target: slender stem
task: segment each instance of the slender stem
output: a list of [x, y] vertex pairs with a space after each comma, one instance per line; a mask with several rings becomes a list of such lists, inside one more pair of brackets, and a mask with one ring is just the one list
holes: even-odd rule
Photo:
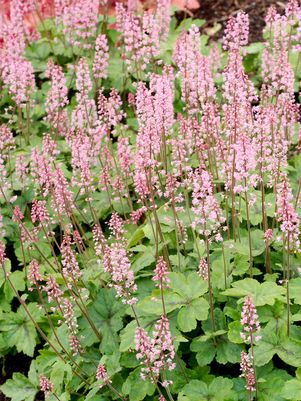
[[289, 338], [290, 334], [290, 290], [289, 286], [290, 274], [290, 235], [288, 232], [287, 239], [287, 273], [286, 282], [287, 288], [286, 286], [287, 304], [287, 335]]
[[253, 338], [253, 334], [251, 331], [250, 336], [251, 355], [252, 359], [252, 366], [254, 371], [255, 385], [255, 391], [256, 397], [255, 395], [256, 401], [258, 398], [258, 387], [257, 380], [256, 369], [254, 355], [254, 349]]
[[[253, 276], [253, 266], [252, 247], [251, 228], [250, 222], [249, 209], [249, 204], [247, 191], [245, 191], [246, 212], [247, 218], [248, 239], [249, 245], [249, 272], [251, 279]], [[246, 187], [246, 183], [245, 181], [245, 185]]]
[[[213, 298], [213, 294], [211, 278], [210, 259], [210, 254], [208, 237], [205, 237], [206, 246], [207, 254], [207, 258], [208, 278], [208, 283], [209, 295], [210, 313], [211, 319], [212, 331], [214, 332], [216, 331], [215, 320], [214, 309]], [[215, 344], [215, 341], [216, 343], [215, 337], [213, 339]]]

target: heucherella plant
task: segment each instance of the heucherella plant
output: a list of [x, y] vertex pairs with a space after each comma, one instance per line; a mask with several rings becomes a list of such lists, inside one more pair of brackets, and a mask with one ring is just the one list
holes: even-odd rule
[[[111, 3], [104, 1], [54, 1], [51, 19], [41, 19], [44, 2], [11, 0], [9, 13], [0, 22], [0, 267], [0, 357], [2, 374], [0, 390], [6, 398], [16, 401], [44, 399], [66, 401], [232, 401], [301, 400], [300, 368], [301, 364], [300, 337], [301, 305], [300, 210], [301, 176], [299, 102], [301, 67], [300, 59], [301, 9], [297, 0], [289, 0], [282, 15], [273, 6], [268, 10], [262, 42], [249, 44], [249, 17], [243, 10], [231, 16], [225, 27], [223, 39], [214, 42], [201, 27], [205, 21], [174, 16], [168, 0], [158, 0], [154, 8], [136, 1], [117, 2], [115, 14], [110, 16]], [[30, 10], [39, 22], [36, 31], [28, 28], [26, 15]]]
[[255, 392], [257, 398], [257, 385], [255, 368], [254, 353], [254, 345], [262, 338], [259, 334], [261, 329], [259, 321], [257, 312], [251, 296], [247, 296], [244, 301], [243, 309], [241, 315], [241, 321], [242, 329], [241, 336], [243, 340], [246, 344], [250, 344], [250, 355], [243, 351], [241, 353], [241, 362], [240, 367], [242, 372], [241, 376], [246, 379], [246, 386], [245, 386], [249, 393], [249, 398], [253, 400], [253, 393]]

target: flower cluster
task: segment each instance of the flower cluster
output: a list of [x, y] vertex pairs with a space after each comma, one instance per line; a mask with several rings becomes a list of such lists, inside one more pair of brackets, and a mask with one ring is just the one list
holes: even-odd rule
[[97, 37], [95, 44], [95, 55], [93, 65], [93, 73], [95, 78], [100, 79], [106, 78], [107, 75], [108, 61], [109, 54], [108, 53], [109, 50], [108, 43], [106, 35], [102, 34]]
[[[175, 356], [175, 352], [169, 326], [168, 320], [166, 316], [162, 316], [156, 323], [152, 338], [149, 337], [147, 333], [141, 326], [136, 329], [135, 340], [137, 353], [136, 354], [137, 359], [140, 360], [143, 365], [141, 372], [141, 377], [145, 380], [148, 376], [153, 383], [159, 380], [160, 372], [162, 369], [169, 370], [175, 369], [175, 365], [174, 360]], [[163, 383], [168, 386], [171, 383]]]
[[45, 397], [49, 397], [53, 391], [54, 387], [53, 383], [43, 375], [41, 375], [39, 379], [40, 388], [43, 393], [44, 391]]
[[162, 289], [167, 287], [170, 280], [168, 277], [168, 274], [167, 265], [163, 257], [161, 255], [158, 259], [155, 270], [155, 274], [152, 279], [153, 281], [157, 281], [156, 285], [162, 290]]
[[300, 239], [299, 241], [300, 233], [300, 220], [292, 202], [294, 198], [291, 187], [285, 175], [282, 180], [278, 185], [277, 190], [277, 218], [280, 223], [281, 230], [287, 238], [287, 243], [286, 245], [288, 249], [296, 251], [300, 249]]
[[198, 273], [201, 278], [205, 280], [208, 280], [208, 264], [206, 260], [207, 259], [202, 258], [201, 260], [200, 258]]
[[253, 343], [260, 340], [261, 336], [259, 335], [260, 331], [260, 324], [258, 318], [257, 312], [251, 296], [246, 296], [244, 303], [240, 322], [243, 327], [242, 331], [241, 336], [245, 343]]
[[96, 375], [96, 379], [99, 381], [103, 381], [99, 385], [101, 388], [104, 384], [111, 383], [111, 381], [108, 376], [107, 373], [105, 366], [101, 363], [100, 362], [97, 368]]
[[212, 178], [208, 171], [204, 169], [197, 169], [192, 176], [192, 209], [195, 215], [192, 225], [198, 232], [206, 237], [208, 237], [213, 234], [216, 240], [220, 242], [221, 238], [218, 231], [225, 219], [219, 204], [213, 193], [213, 187]]
[[121, 298], [123, 303], [130, 305], [136, 304], [137, 300], [133, 295], [137, 289], [134, 279], [134, 274], [131, 268], [131, 263], [127, 252], [123, 243], [119, 242], [114, 242], [111, 246], [107, 246], [103, 257], [104, 271], [110, 274], [112, 283], [111, 285], [115, 288], [117, 294], [116, 296]]
[[249, 391], [251, 392], [255, 392], [256, 390], [256, 378], [252, 362], [251, 361], [252, 357], [245, 352], [243, 350], [241, 353], [241, 358], [240, 369], [242, 373], [240, 377], [244, 377], [246, 380], [246, 384], [245, 388]]

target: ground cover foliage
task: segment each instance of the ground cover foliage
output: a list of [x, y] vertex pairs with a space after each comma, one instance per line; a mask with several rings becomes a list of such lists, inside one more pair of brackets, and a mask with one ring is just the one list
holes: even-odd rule
[[73, 4], [56, 3], [56, 18], [40, 21], [37, 32], [28, 31], [21, 18], [25, 8], [37, 5], [15, 0], [9, 21], [2, 23], [0, 73], [1, 80], [0, 171], [1, 230], [0, 255], [0, 352], [4, 373], [7, 355], [22, 360], [22, 354], [32, 358], [28, 372], [15, 372], [0, 388], [4, 395], [14, 401], [32, 401], [36, 399], [103, 401], [122, 399], [132, 401], [171, 400], [186, 401], [301, 400], [301, 291], [299, 226], [301, 169], [299, 107], [301, 11], [296, 1], [288, 2], [284, 16], [269, 8], [262, 43], [248, 44], [248, 16], [242, 12], [229, 19], [222, 43], [211, 43], [202, 30], [203, 20], [185, 19], [179, 25], [166, 2], [159, 1], [156, 10], [144, 13], [131, 2], [126, 6], [117, 3], [116, 16], [98, 15], [98, 2], [81, 0]]

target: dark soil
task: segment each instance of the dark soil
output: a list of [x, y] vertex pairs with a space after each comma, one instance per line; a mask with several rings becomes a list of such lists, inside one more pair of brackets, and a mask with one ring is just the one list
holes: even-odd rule
[[274, 5], [280, 13], [283, 13], [287, 1], [265, 0], [199, 0], [201, 8], [194, 13], [194, 17], [207, 20], [204, 29], [214, 27], [215, 24], [221, 24], [222, 28], [215, 34], [214, 39], [220, 38], [222, 36], [225, 24], [229, 17], [236, 14], [239, 10], [243, 10], [249, 15], [250, 23], [250, 33], [249, 42], [262, 41], [262, 30], [265, 24], [264, 19], [266, 13], [270, 5]]

